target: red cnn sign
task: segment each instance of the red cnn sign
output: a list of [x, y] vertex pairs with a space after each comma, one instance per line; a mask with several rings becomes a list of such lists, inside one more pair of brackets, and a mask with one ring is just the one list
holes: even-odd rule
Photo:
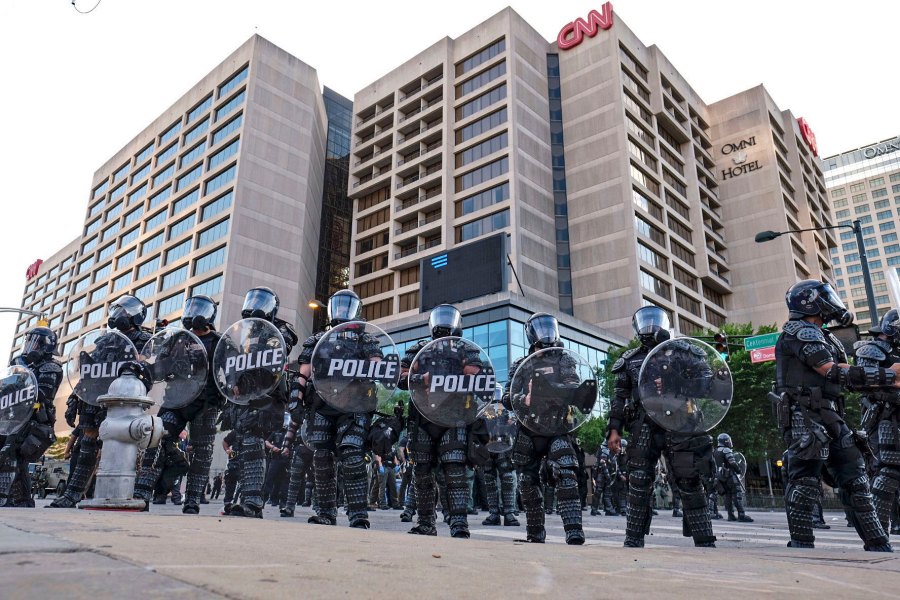
[[613, 24], [613, 8], [611, 2], [606, 2], [601, 8], [601, 13], [595, 10], [591, 10], [588, 15], [586, 20], [579, 18], [565, 25], [560, 31], [557, 39], [558, 47], [563, 50], [568, 50], [580, 44], [583, 40], [585, 36], [589, 37], [593, 37], [601, 30], [607, 30], [611, 28]]
[[29, 265], [26, 271], [26, 280], [30, 280], [36, 276], [39, 270], [39, 269], [43, 262], [43, 260], [39, 259], [30, 265]]
[[818, 148], [815, 133], [813, 132], [805, 118], [801, 117], [797, 120], [802, 137], [807, 144], [814, 155], [814, 156], [818, 157]]
[[775, 360], [775, 346], [772, 347], [762, 348], [751, 350], [750, 353], [751, 362], [754, 363], [766, 362]]

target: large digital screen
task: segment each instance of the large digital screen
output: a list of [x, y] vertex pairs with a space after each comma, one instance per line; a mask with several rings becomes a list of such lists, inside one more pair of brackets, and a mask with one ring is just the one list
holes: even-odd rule
[[420, 263], [420, 310], [424, 313], [440, 303], [454, 303], [502, 291], [505, 287], [505, 233], [500, 233], [423, 259]]

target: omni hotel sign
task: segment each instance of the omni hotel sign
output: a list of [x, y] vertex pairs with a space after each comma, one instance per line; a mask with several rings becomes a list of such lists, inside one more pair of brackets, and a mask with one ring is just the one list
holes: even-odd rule
[[900, 138], [898, 138], [889, 142], [865, 148], [862, 153], [866, 159], [870, 159], [900, 150]]
[[720, 151], [724, 156], [729, 156], [734, 165], [721, 171], [723, 180], [727, 180], [731, 178], [740, 176], [750, 172], [756, 171], [762, 167], [757, 160], [748, 162], [747, 148], [755, 146], [757, 142], [754, 135], [735, 143], [727, 143], [721, 147]]

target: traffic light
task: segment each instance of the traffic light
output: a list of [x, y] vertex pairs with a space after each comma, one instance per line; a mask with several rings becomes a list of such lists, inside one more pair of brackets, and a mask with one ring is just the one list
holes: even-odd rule
[[728, 339], [726, 334], [719, 332], [714, 335], [715, 348], [722, 358], [722, 359], [727, 361], [729, 358], [729, 352]]

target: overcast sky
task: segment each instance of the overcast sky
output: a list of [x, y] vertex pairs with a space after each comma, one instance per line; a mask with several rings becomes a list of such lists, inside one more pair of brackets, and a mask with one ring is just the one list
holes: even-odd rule
[[[78, 14], [68, 0], [0, 0], [0, 55], [4, 56], [0, 100], [0, 188], [2, 195], [0, 282], [0, 306], [20, 306], [27, 265], [56, 251], [80, 233], [94, 171], [251, 35], [258, 33], [315, 68], [322, 83], [351, 98], [356, 91], [444, 36], [456, 37], [509, 4], [550, 41], [564, 24], [600, 6], [600, 0], [495, 0], [331, 2], [300, 0], [103, 0], [91, 14]], [[889, 0], [854, 2], [787, 0], [701, 1], [621, 0], [613, 2], [616, 18], [624, 20], [647, 45], [657, 44], [706, 102], [712, 102], [763, 82], [778, 105], [806, 118], [815, 131], [822, 157], [898, 135], [896, 41], [900, 3]], [[15, 316], [0, 314], [0, 350], [11, 346]], [[77, 8], [89, 11], [98, 0], [77, 0]]]

